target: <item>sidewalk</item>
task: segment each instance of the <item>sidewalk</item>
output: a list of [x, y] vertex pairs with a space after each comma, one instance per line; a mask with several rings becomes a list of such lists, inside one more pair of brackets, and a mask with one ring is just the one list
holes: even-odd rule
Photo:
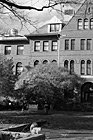
[[46, 140], [93, 140], [93, 131], [89, 130], [85, 131], [87, 130], [80, 130], [82, 131], [78, 130], [77, 131], [71, 130], [63, 130], [61, 129], [57, 130], [47, 129], [43, 129], [43, 134], [44, 132], [46, 136]]

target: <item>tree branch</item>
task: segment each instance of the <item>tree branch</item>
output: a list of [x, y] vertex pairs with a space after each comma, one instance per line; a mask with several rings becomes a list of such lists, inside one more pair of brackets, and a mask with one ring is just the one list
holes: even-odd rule
[[80, 3], [78, 1], [76, 2], [75, 0], [71, 1], [73, 0], [66, 1], [68, 0], [57, 0], [59, 1], [55, 0], [57, 1], [51, 0], [49, 0], [49, 2], [47, 6], [43, 6], [42, 8], [37, 8], [32, 6], [28, 6], [20, 5], [10, 1], [11, 0], [0, 0], [0, 2], [10, 7], [10, 8], [14, 8], [12, 7], [19, 9], [31, 10], [42, 11], [47, 8], [50, 8], [55, 6], [59, 4], [63, 4], [61, 3], [66, 4], [73, 4], [71, 3], [76, 4]]

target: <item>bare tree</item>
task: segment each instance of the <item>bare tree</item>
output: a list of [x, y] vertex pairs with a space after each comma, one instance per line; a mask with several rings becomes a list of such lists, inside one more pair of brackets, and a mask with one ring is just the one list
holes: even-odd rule
[[[36, 22], [37, 21], [34, 21], [30, 18], [32, 17], [29, 17], [28, 11], [30, 11], [30, 12], [34, 10], [37, 11], [43, 11], [45, 9], [51, 8], [55, 9], [55, 6], [61, 4], [59, 5], [64, 4], [80, 4], [82, 0], [76, 0], [78, 1], [74, 0], [44, 0], [46, 1], [42, 7], [40, 8], [38, 8], [33, 5], [27, 5], [25, 2], [25, 5], [22, 1], [22, 3], [19, 3], [15, 0], [0, 0], [0, 16], [1, 14], [3, 15], [7, 15], [5, 16], [9, 15], [8, 16], [12, 21], [14, 16], [15, 17], [20, 20], [22, 26], [26, 24], [26, 23], [30, 23], [29, 24], [34, 26]], [[62, 12], [62, 8], [60, 11]], [[34, 0], [30, 0], [32, 1]], [[39, 3], [39, 0], [38, 1]], [[1, 17], [2, 19], [2, 16]]]

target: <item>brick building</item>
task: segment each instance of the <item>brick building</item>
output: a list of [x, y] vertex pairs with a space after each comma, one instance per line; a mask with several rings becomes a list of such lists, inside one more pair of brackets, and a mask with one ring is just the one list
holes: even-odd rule
[[48, 22], [48, 23], [43, 26], [36, 31], [31, 34], [26, 36], [28, 39], [31, 46], [31, 57], [30, 62], [32, 67], [38, 64], [43, 63], [56, 62], [57, 64], [58, 58], [58, 51], [59, 41], [58, 41], [60, 36], [60, 32], [64, 26], [65, 24], [55, 16], [49, 21]]
[[11, 35], [6, 37], [6, 36], [0, 38], [0, 44], [1, 44], [0, 48], [0, 52], [5, 54], [8, 58], [13, 57], [16, 71], [22, 71], [25, 66], [27, 65], [31, 65], [32, 67], [40, 63], [45, 63], [54, 62], [61, 66], [65, 67], [69, 69], [71, 73], [75, 72], [76, 73], [82, 77], [87, 78], [88, 83], [87, 81], [82, 87], [82, 98], [85, 101], [89, 100], [89, 93], [93, 93], [93, 40], [93, 0], [85, 0], [84, 2], [73, 16], [66, 25], [59, 19], [55, 16], [43, 26], [31, 34], [23, 36], [19, 36], [18, 34], [15, 36]]
[[17, 30], [15, 29], [11, 29], [11, 30], [10, 34], [4, 35], [5, 36], [0, 36], [0, 53], [4, 54], [8, 59], [13, 58], [14, 63], [15, 67], [14, 70], [17, 74], [17, 72], [21, 72], [23, 70], [24, 66], [29, 64], [30, 48], [28, 46], [29, 42], [27, 38], [24, 36], [19, 35]]
[[88, 94], [93, 92], [93, 83], [92, 85], [93, 79], [93, 0], [85, 0], [84, 2], [73, 17], [72, 18], [63, 29], [61, 32], [60, 37], [60, 48], [59, 55], [60, 65], [61, 65], [68, 68], [71, 72], [71, 73], [74, 72], [81, 76], [82, 77], [87, 78], [87, 80], [88, 82], [83, 85], [82, 88], [82, 97], [86, 102], [89, 98]]

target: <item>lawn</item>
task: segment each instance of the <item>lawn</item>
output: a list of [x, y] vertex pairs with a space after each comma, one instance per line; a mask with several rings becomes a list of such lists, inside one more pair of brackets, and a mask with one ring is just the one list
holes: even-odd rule
[[6, 126], [9, 126], [13, 125], [18, 124], [33, 123], [31, 122], [39, 120], [41, 119], [46, 120], [50, 123], [50, 126], [44, 126], [47, 127], [49, 129], [59, 129], [76, 130], [92, 130], [93, 128], [93, 117], [92, 112], [90, 113], [74, 112], [52, 112], [48, 115], [32, 113], [28, 113], [27, 111], [22, 112], [20, 111], [5, 111], [3, 112], [4, 111], [0, 112], [0, 128], [2, 128]]

